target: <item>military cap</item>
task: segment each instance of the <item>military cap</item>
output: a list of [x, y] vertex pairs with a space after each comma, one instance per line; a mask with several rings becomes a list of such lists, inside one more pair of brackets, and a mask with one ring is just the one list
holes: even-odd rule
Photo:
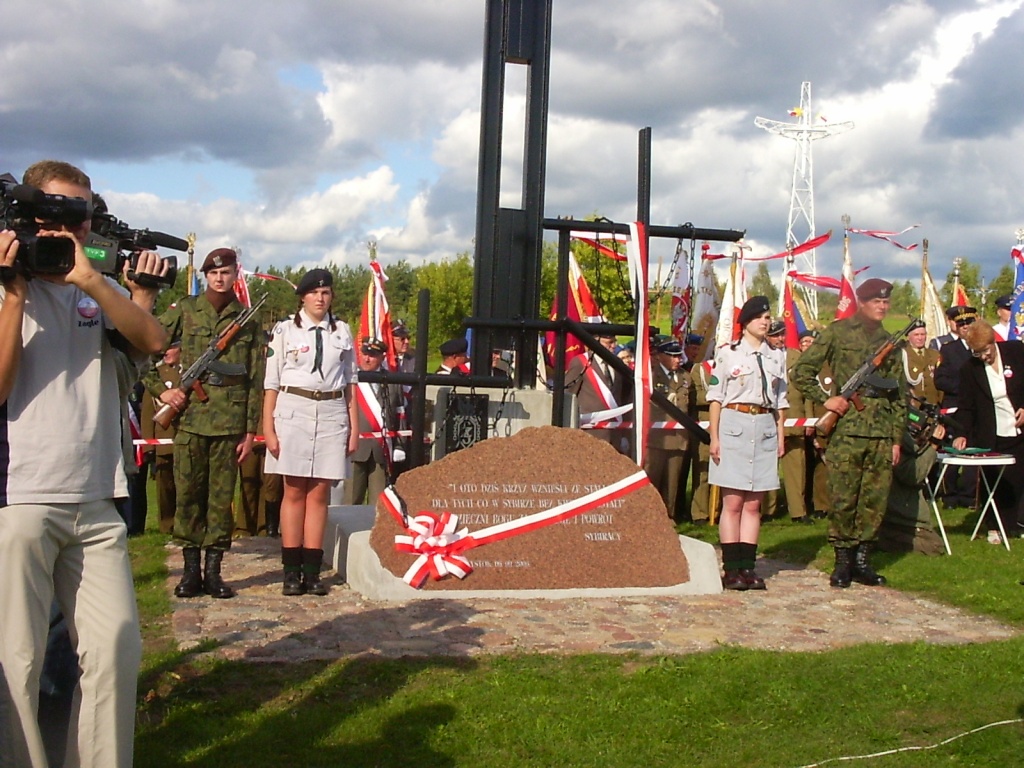
[[924, 321], [920, 319], [915, 319], [912, 323], [909, 328], [910, 331], [927, 327]]
[[960, 308], [956, 305], [945, 310], [945, 314], [948, 320], [953, 321]]
[[332, 287], [333, 283], [333, 277], [329, 270], [317, 268], [308, 271], [303, 275], [296, 289], [296, 294], [301, 296], [315, 289], [323, 287]]
[[218, 248], [211, 251], [206, 257], [201, 267], [200, 271], [204, 274], [213, 269], [235, 265], [237, 262], [237, 255], [235, 251], [229, 248]]
[[995, 307], [1002, 309], [1011, 309], [1013, 302], [1013, 297], [1009, 294], [1000, 296], [995, 299]]
[[802, 340], [809, 337], [809, 338], [816, 339], [818, 336], [818, 332], [812, 329], [807, 329], [799, 334], [799, 339]]
[[632, 339], [627, 341], [623, 346], [631, 352], [635, 353], [636, 347], [636, 339]]
[[466, 355], [468, 348], [468, 341], [463, 337], [450, 339], [439, 346], [439, 351], [443, 357], [449, 357], [457, 355]]
[[957, 326], [968, 325], [972, 323], [977, 319], [978, 315], [976, 308], [968, 306], [958, 306], [951, 309], [956, 310], [950, 316]]
[[385, 342], [379, 339], [368, 337], [364, 337], [361, 342], [361, 351], [365, 354], [379, 354], [383, 355], [387, 350], [387, 346]]
[[392, 324], [392, 333], [393, 337], [402, 338], [409, 338], [410, 336], [409, 330], [403, 321], [400, 320]]
[[698, 346], [704, 343], [704, 338], [701, 334], [691, 333], [686, 336], [685, 340], [685, 344], [689, 346]]
[[681, 346], [675, 339], [669, 339], [658, 344], [656, 350], [658, 353], [665, 354], [672, 356], [680, 356], [684, 353]]
[[855, 292], [858, 299], [863, 302], [878, 298], [886, 299], [890, 298], [892, 290], [892, 284], [879, 278], [870, 278], [857, 287]]
[[783, 321], [779, 320], [773, 320], [768, 330], [767, 335], [772, 337], [784, 334], [786, 329]]
[[765, 296], [755, 296], [750, 298], [745, 302], [740, 311], [738, 321], [741, 326], [745, 326], [753, 319], [765, 313], [770, 311], [770, 304], [769, 299]]

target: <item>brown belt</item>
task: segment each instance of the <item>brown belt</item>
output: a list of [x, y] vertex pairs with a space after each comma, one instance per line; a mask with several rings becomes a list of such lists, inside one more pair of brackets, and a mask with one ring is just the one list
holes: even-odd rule
[[739, 403], [730, 403], [723, 407], [743, 413], [754, 415], [769, 414], [774, 412], [774, 409], [768, 408], [764, 406], [758, 405]]
[[322, 391], [290, 386], [281, 387], [281, 392], [295, 395], [316, 401], [332, 400], [344, 397], [344, 390]]

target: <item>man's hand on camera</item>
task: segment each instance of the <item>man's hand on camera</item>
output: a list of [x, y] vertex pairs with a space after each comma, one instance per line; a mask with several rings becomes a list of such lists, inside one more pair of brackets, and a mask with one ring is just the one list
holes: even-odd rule
[[38, 275], [52, 282], [71, 284], [88, 293], [90, 284], [94, 281], [102, 280], [102, 275], [95, 270], [84, 249], [82, 241], [75, 237], [74, 233], [64, 230], [41, 230], [36, 234], [40, 237], [48, 237], [68, 239], [74, 244], [74, 252], [75, 258], [74, 265], [70, 271], [63, 275]]
[[[130, 263], [126, 261], [122, 270], [125, 283], [131, 293], [133, 301], [151, 312], [160, 289], [157, 287], [148, 287], [128, 278]], [[168, 262], [157, 253], [153, 251], [141, 251], [138, 255], [138, 262], [134, 269], [136, 277], [146, 274], [161, 277], [168, 272]]]
[[10, 230], [0, 231], [0, 278], [7, 293], [11, 295], [23, 295], [26, 285], [25, 279], [13, 266], [17, 255], [19, 244], [14, 232]]

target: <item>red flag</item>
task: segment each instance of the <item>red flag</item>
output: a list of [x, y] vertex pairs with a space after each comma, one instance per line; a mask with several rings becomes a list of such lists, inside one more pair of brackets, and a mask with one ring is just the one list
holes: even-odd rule
[[233, 286], [234, 292], [238, 300], [243, 306], [247, 308], [251, 306], [251, 301], [247, 283], [247, 279], [245, 271], [239, 258], [236, 280]]
[[969, 300], [965, 290], [962, 284], [956, 283], [954, 287], [954, 292], [952, 304], [954, 306], [969, 306]]
[[[570, 251], [569, 258], [569, 301], [566, 310], [566, 317], [577, 322], [604, 322], [605, 318], [593, 297], [585, 278], [574, 255]], [[569, 333], [566, 337], [566, 350], [565, 363], [566, 369], [573, 358], [584, 353], [586, 347], [574, 336]], [[550, 366], [553, 366], [556, 335], [554, 331], [546, 333], [545, 350]], [[556, 319], [558, 312], [557, 296], [550, 315], [551, 320]]]
[[786, 328], [785, 332], [786, 348], [795, 349], [799, 348], [800, 335], [808, 329], [800, 308], [796, 300], [792, 287], [792, 279], [786, 278], [784, 292], [784, 303], [783, 320]]

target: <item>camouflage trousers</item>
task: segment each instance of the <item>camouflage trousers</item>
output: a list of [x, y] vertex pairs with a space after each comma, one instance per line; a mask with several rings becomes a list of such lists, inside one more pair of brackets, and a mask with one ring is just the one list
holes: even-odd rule
[[222, 550], [230, 549], [234, 525], [231, 507], [238, 473], [236, 448], [242, 435], [209, 437], [179, 430], [174, 439], [174, 474], [177, 498], [174, 525], [174, 539], [177, 544]]
[[861, 542], [871, 542], [875, 540], [885, 512], [892, 478], [892, 439], [834, 435], [831, 439], [825, 457], [828, 473], [828, 485], [830, 501], [828, 542], [835, 547], [855, 547]]

